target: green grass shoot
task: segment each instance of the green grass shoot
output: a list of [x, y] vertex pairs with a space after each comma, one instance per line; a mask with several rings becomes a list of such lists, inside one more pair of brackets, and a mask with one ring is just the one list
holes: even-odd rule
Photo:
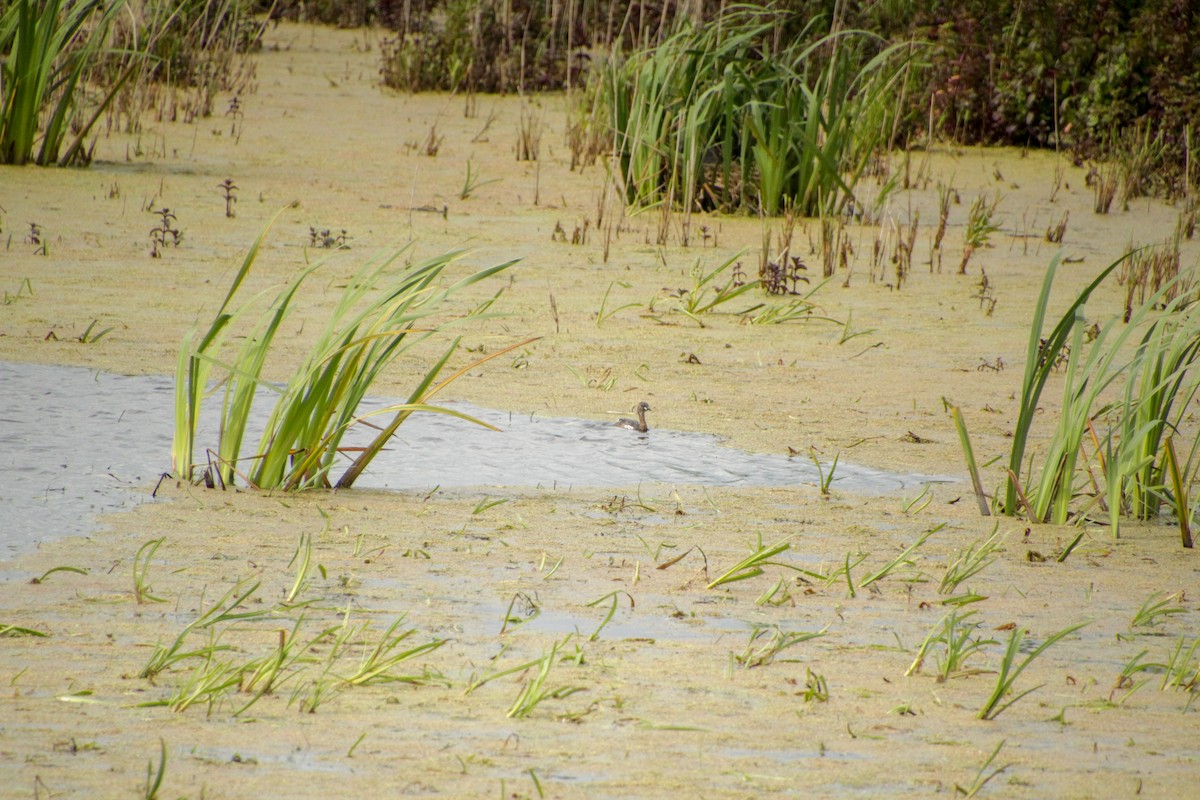
[[734, 654], [733, 659], [744, 668], [749, 669], [771, 664], [781, 652], [803, 642], [822, 637], [826, 634], [827, 626], [816, 632], [788, 632], [775, 625], [756, 625], [752, 627], [746, 646], [740, 654]]
[[945, 527], [945, 522], [936, 526], [919, 537], [899, 554], [880, 568], [863, 579], [859, 588], [866, 588], [876, 582], [885, 578], [900, 567], [911, 567], [913, 563], [911, 557], [931, 536]]
[[1040, 687], [1040, 685], [1020, 692], [1005, 700], [1013, 691], [1014, 684], [1023, 671], [1037, 658], [1053, 645], [1068, 635], [1079, 630], [1090, 623], [1082, 622], [1067, 627], [1049, 636], [1018, 663], [1017, 656], [1021, 652], [1026, 632], [1019, 626], [1014, 627], [1010, 635], [1009, 641], [998, 670], [996, 685], [978, 713], [977, 718], [984, 720], [991, 720], [1020, 700]]
[[550, 689], [547, 684], [552, 669], [557, 662], [558, 651], [565, 641], [556, 641], [544, 655], [531, 664], [536, 665], [536, 671], [526, 680], [517, 696], [506, 713], [506, 717], [518, 719], [528, 717], [543, 701], [555, 699], [562, 699], [580, 691], [585, 691], [584, 687], [572, 685], [565, 685]]
[[608, 601], [609, 605], [608, 610], [604, 619], [594, 632], [589, 636], [588, 641], [596, 641], [599, 637], [602, 630], [607, 626], [614, 616], [618, 606], [621, 595], [625, 595], [629, 602], [631, 610], [637, 605], [634, 599], [629, 593], [622, 590], [616, 590], [597, 599], [586, 604], [589, 607], [596, 607], [601, 605]]
[[1170, 617], [1186, 613], [1186, 609], [1171, 603], [1178, 602], [1181, 598], [1179, 593], [1161, 593], [1157, 592], [1150, 595], [1134, 615], [1129, 624], [1130, 633], [1140, 628], [1148, 628], [1153, 629], [1161, 626]]
[[14, 638], [23, 637], [48, 637], [49, 633], [30, 628], [0, 623], [0, 637], [10, 637]]
[[967, 799], [975, 797], [991, 780], [1007, 770], [1012, 764], [1007, 764], [994, 768], [992, 766], [1001, 750], [1006, 744], [1006, 740], [1001, 740], [980, 767], [970, 785], [966, 786], [955, 784], [955, 796], [961, 794]]
[[778, 566], [790, 569], [798, 569], [790, 565], [772, 559], [790, 549], [790, 545], [786, 539], [766, 548], [759, 533], [757, 546], [750, 555], [731, 567], [708, 584], [707, 588], [711, 589], [729, 583], [753, 578], [763, 574], [764, 566]]
[[147, 579], [150, 563], [158, 549], [165, 540], [165, 536], [147, 541], [141, 546], [135, 555], [133, 563], [133, 583], [135, 600], [139, 605], [145, 602], [166, 602], [166, 600], [153, 594]]
[[160, 790], [165, 776], [167, 763], [167, 747], [164, 739], [160, 739], [160, 759], [156, 770], [152, 759], [148, 762], [145, 789], [143, 795], [143, 800], [158, 800]]
[[975, 542], [960, 552], [948, 566], [939, 584], [938, 593], [943, 594], [950, 594], [956, 591], [959, 585], [979, 574], [996, 560], [1007, 534], [999, 532], [999, 523], [997, 522], [988, 538], [980, 542]]

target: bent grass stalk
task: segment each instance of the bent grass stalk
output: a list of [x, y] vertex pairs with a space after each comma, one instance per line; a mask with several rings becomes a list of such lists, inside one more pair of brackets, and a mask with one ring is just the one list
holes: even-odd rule
[[0, 637], [10, 637], [14, 638], [23, 637], [38, 637], [43, 638], [50, 637], [48, 633], [34, 629], [19, 626], [0, 623]]
[[588, 637], [588, 641], [597, 641], [601, 632], [609, 623], [615, 614], [622, 594], [628, 599], [631, 610], [637, 605], [634, 599], [629, 593], [622, 590], [616, 590], [597, 599], [585, 604], [589, 607], [596, 607], [601, 605], [606, 601], [610, 601], [610, 605], [605, 617], [597, 629]]
[[915, 497], [911, 500], [906, 502], [901, 510], [907, 515], [914, 516], [925, 510], [932, 503], [934, 496], [928, 484], [922, 486], [922, 491]]
[[818, 320], [839, 325], [844, 324], [835, 319], [814, 314], [818, 307], [810, 298], [828, 283], [829, 278], [812, 287], [801, 296], [784, 303], [769, 303], [760, 309], [756, 307], [741, 313], [750, 315], [745, 317], [753, 325], [765, 325], [784, 324], [789, 322]]
[[990, 781], [1008, 769], [1012, 764], [1008, 764], [989, 770], [1001, 750], [1006, 745], [1006, 740], [1001, 740], [997, 746], [979, 768], [971, 784], [965, 787], [955, 783], [955, 795], [962, 794], [965, 800], [975, 797]]
[[620, 305], [612, 309], [607, 308], [609, 298], [614, 285], [618, 285], [626, 289], [631, 288], [632, 284], [622, 281], [612, 281], [606, 290], [601, 302], [596, 318], [596, 326], [599, 327], [608, 319], [624, 309], [640, 307], [637, 302], [631, 302]]
[[159, 547], [165, 540], [165, 536], [145, 542], [139, 549], [135, 555], [132, 568], [135, 600], [139, 605], [147, 601], [156, 602], [166, 602], [166, 600], [151, 593], [152, 589], [147, 581], [147, 574], [151, 560]]
[[840, 577], [845, 579], [849, 596], [854, 599], [857, 595], [852, 577], [852, 570], [865, 561], [868, 556], [866, 553], [858, 553], [855, 561], [851, 564], [851, 553], [848, 551], [845, 556], [843, 566], [839, 569], [830, 573], [826, 578], [827, 585], [831, 585]]
[[[471, 676], [463, 692], [464, 696], [472, 693], [477, 689], [497, 679], [522, 672], [539, 663], [542, 659], [538, 658], [507, 669], [489, 673], [481, 677]], [[505, 644], [501, 648], [497, 655], [492, 658], [493, 662], [497, 661], [507, 650], [509, 645]], [[565, 643], [570, 637], [564, 640]]]
[[41, 576], [31, 579], [30, 583], [36, 585], [45, 583], [49, 576], [61, 572], [66, 572], [78, 574], [85, 576], [89, 574], [88, 569], [74, 567], [65, 565], [61, 565], [52, 568], [43, 573]]

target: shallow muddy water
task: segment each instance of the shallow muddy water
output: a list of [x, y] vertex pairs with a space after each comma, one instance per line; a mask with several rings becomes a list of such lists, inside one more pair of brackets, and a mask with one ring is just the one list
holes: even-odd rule
[[[4, 386], [5, 408], [0, 414], [0, 497], [7, 521], [0, 530], [0, 550], [11, 552], [47, 538], [88, 533], [97, 514], [121, 510], [149, 498], [150, 488], [169, 467], [173, 419], [172, 379], [155, 376], [127, 376], [82, 368], [0, 362], [0, 386]], [[429, 489], [436, 487], [542, 487], [546, 488], [627, 487], [649, 484], [716, 486], [782, 486], [820, 483], [820, 471], [807, 459], [748, 453], [721, 444], [715, 436], [654, 428], [642, 434], [599, 421], [512, 414], [453, 401], [446, 406], [473, 416], [500, 430], [490, 430], [453, 417], [434, 414], [415, 414], [357, 482], [360, 489]], [[895, 475], [839, 461], [831, 484], [839, 490], [881, 494], [947, 478]], [[198, 448], [216, 445], [218, 393], [202, 414]], [[258, 440], [274, 395], [264, 390], [259, 396], [247, 441]], [[359, 410], [363, 414], [384, 408], [397, 400], [368, 398]], [[366, 444], [371, 430], [347, 438], [346, 445]]]

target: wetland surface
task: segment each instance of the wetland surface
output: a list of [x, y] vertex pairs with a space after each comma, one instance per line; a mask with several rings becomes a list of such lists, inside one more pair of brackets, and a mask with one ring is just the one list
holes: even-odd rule
[[[149, 121], [139, 134], [103, 137], [89, 170], [0, 169], [0, 203], [8, 246], [0, 257], [0, 361], [85, 368], [93, 382], [131, 374], [165, 386], [185, 331], [208, 322], [252, 241], [275, 212], [293, 201], [267, 237], [248, 290], [276, 287], [312, 257], [310, 229], [344, 231], [351, 249], [333, 254], [314, 279], [268, 377], [285, 381], [360, 261], [375, 250], [407, 245], [415, 259], [466, 246], [463, 270], [519, 257], [519, 265], [453, 299], [447, 313], [461, 313], [504, 288], [493, 317], [459, 329], [468, 360], [536, 335], [539, 341], [466, 374], [445, 395], [520, 419], [586, 421], [609, 448], [671, 439], [684, 468], [692, 434], [716, 436], [723, 446], [809, 469], [808, 452], [884, 473], [960, 477], [951, 484], [819, 488], [811, 473], [794, 485], [743, 487], [679, 476], [559, 485], [531, 479], [537, 452], [512, 456], [514, 479], [450, 484], [431, 474], [399, 488], [292, 495], [165, 484], [149, 496], [170, 452], [139, 452], [122, 485], [142, 503], [79, 528], [69, 519], [0, 563], [0, 624], [45, 634], [0, 636], [0, 796], [144, 797], [147, 763], [168, 752], [162, 796], [229, 798], [259, 796], [754, 797], [768, 795], [950, 797], [967, 788], [1002, 741], [981, 797], [1184, 797], [1195, 789], [1197, 708], [1153, 672], [1120, 673], [1143, 650], [1151, 663], [1197, 636], [1198, 563], [1170, 525], [1127, 524], [1119, 541], [1096, 527], [1063, 564], [1054, 560], [1078, 530], [979, 517], [943, 398], [963, 408], [981, 464], [1007, 453], [1034, 300], [1055, 247], [1042, 234], [1070, 210], [1052, 313], [1129, 245], [1161, 242], [1173, 232], [1177, 210], [1145, 199], [1104, 217], [1093, 214], [1084, 171], [1046, 153], [969, 149], [910, 154], [910, 183], [884, 211], [902, 227], [921, 217], [911, 275], [898, 289], [892, 266], [872, 275], [870, 254], [878, 226], [851, 226], [851, 263], [814, 296], [822, 320], [750, 326], [737, 314], [705, 314], [702, 325], [673, 309], [696, 261], [709, 270], [738, 252], [753, 273], [763, 229], [753, 218], [693, 217], [692, 247], [681, 247], [677, 218], [666, 246], [655, 245], [659, 214], [623, 216], [598, 165], [571, 172], [563, 96], [532, 97], [543, 127], [539, 162], [515, 160], [522, 99], [478, 96], [471, 116], [462, 97], [381, 93], [373, 34], [280, 25], [258, 63], [257, 91], [242, 98], [239, 136], [220, 114], [194, 125]], [[950, 680], [938, 681], [937, 649], [908, 677], [921, 642], [967, 591], [985, 598], [962, 608], [987, 644]], [[991, 721], [978, 720], [1013, 627], [1028, 631], [1025, 653], [1063, 627], [1090, 623], [1041, 654], [1015, 682], [1016, 692], [1041, 686]], [[999, 233], [957, 274], [967, 205], [999, 191]], [[182, 641], [211, 652], [149, 671], [152, 659], [235, 587], [249, 593], [235, 618], [194, 626]], [[5, 469], [47, 468], [37, 435], [58, 423], [31, 412], [5, 421], [29, 433], [5, 444]], [[991, 564], [951, 592], [938, 592], [948, 565], [998, 528], [1005, 541]], [[708, 588], [761, 542], [790, 544], [757, 577]], [[940, 267], [928, 263], [939, 181], [958, 189]], [[471, 470], [473, 447], [403, 440], [394, 453], [418, 464], [432, 453]], [[150, 258], [151, 207], [176, 213], [182, 243]], [[426, 364], [400, 362], [371, 393], [405, 397]], [[643, 398], [653, 406], [649, 439], [607, 427]], [[362, 672], [378, 642], [422, 650], [373, 677]], [[294, 655], [269, 694], [238, 668]], [[1153, 626], [1130, 627], [1148, 597], [1183, 591]], [[1088, 313], [1119, 315], [1124, 291], [1114, 284], [1101, 289]], [[522, 717], [517, 701], [546, 663], [545, 698]], [[55, 478], [82, 497], [69, 516], [89, 516], [84, 474]], [[934, 531], [891, 575], [862, 584], [930, 530]], [[230, 177], [240, 188], [235, 217], [227, 218], [219, 183]], [[800, 221], [793, 247], [806, 257], [818, 226]], [[433, 126], [443, 139], [436, 158], [419, 152]], [[484, 182], [461, 200], [468, 160]], [[38, 224], [46, 251], [22, 240], [30, 222]], [[1198, 244], [1185, 242], [1183, 266], [1195, 268]], [[613, 226], [606, 260], [601, 208]], [[984, 471], [989, 488], [1002, 479], [996, 463]], [[994, 306], [980, 299], [982, 268]], [[0, 386], [13, 409], [16, 381]]]

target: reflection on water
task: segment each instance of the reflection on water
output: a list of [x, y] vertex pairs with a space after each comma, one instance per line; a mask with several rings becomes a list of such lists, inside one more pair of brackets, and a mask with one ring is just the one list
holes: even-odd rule
[[[6, 512], [0, 530], [0, 554], [49, 537], [85, 533], [96, 513], [122, 509], [148, 498], [149, 488], [169, 466], [173, 407], [170, 377], [127, 377], [80, 368], [0, 363], [0, 500]], [[437, 413], [414, 415], [356, 485], [365, 488], [420, 489], [469, 486], [630, 487], [643, 483], [725, 486], [767, 486], [815, 484], [819, 476], [810, 461], [748, 453], [722, 445], [715, 436], [657, 429], [642, 435], [604, 422], [512, 414], [458, 403], [450, 405], [503, 429], [498, 433]], [[855, 466], [840, 461], [834, 483], [841, 490], [884, 493], [930, 480], [919, 476], [902, 476]], [[215, 415], [203, 420], [197, 452], [216, 443]], [[393, 401], [373, 399], [363, 405], [377, 409]], [[263, 421], [270, 406], [260, 401], [257, 408]], [[209, 405], [214, 414], [221, 401], [217, 396]]]

